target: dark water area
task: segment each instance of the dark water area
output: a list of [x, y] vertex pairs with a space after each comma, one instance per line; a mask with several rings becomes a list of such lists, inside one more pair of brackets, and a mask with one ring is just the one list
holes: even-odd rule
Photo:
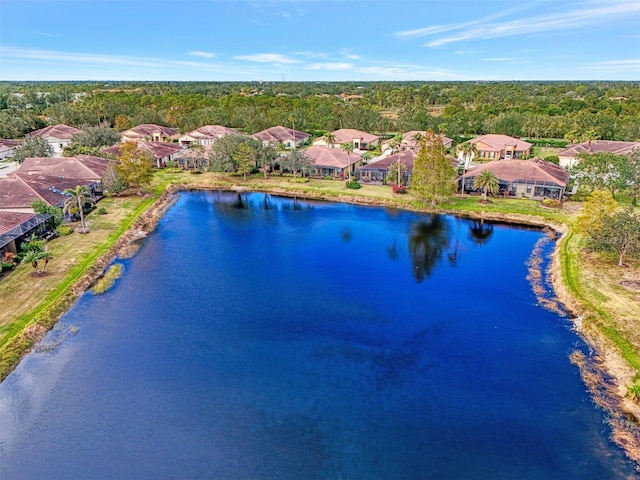
[[124, 261], [126, 273], [105, 295], [85, 294], [32, 354], [0, 385], [0, 479], [608, 479], [635, 478], [634, 466], [612, 442], [604, 413], [595, 407], [568, 354], [584, 344], [571, 330], [569, 319], [541, 308], [526, 278], [528, 256], [544, 232], [448, 217], [341, 204], [299, 201], [260, 194], [184, 193], [166, 215], [135, 258]]

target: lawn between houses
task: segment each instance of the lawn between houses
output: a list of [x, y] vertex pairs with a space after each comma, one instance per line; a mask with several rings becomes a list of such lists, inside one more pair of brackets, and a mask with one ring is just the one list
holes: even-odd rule
[[[106, 208], [108, 215], [89, 214], [87, 219], [91, 232], [85, 235], [75, 233], [49, 242], [49, 247], [54, 254], [45, 277], [33, 277], [31, 265], [21, 265], [12, 273], [0, 281], [0, 296], [4, 308], [0, 312], [0, 379], [5, 378], [22, 357], [68, 308], [96, 274], [94, 265], [99, 258], [107, 254], [141, 214], [150, 208], [169, 184], [179, 189], [233, 189], [359, 203], [430, 212], [421, 202], [410, 194], [395, 195], [388, 186], [365, 186], [358, 190], [346, 189], [344, 181], [312, 180], [306, 183], [292, 183], [289, 177], [270, 176], [269, 180], [255, 174], [245, 181], [240, 177], [205, 172], [199, 175], [158, 171], [144, 196], [133, 195], [102, 199], [99, 205]], [[581, 248], [582, 238], [572, 233], [572, 225], [581, 205], [567, 201], [562, 209], [549, 209], [532, 200], [495, 198], [491, 204], [480, 204], [477, 197], [455, 196], [441, 206], [439, 212], [519, 223], [550, 226], [566, 232], [558, 246], [557, 280], [562, 280], [559, 289], [567, 293], [562, 299], [582, 321], [583, 331], [602, 348], [613, 345], [631, 368], [621, 377], [621, 395], [631, 379], [640, 372], [640, 323], [640, 262], [633, 262], [629, 268], [618, 269], [611, 258], [591, 253], [585, 255]]]

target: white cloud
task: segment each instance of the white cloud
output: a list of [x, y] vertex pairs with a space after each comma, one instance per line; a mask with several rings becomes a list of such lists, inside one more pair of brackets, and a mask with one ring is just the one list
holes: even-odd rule
[[137, 57], [118, 55], [70, 52], [0, 46], [0, 55], [4, 60], [13, 59], [43, 64], [54, 64], [62, 70], [65, 65], [81, 65], [97, 67], [109, 66], [160, 69], [187, 67], [202, 71], [226, 73], [251, 73], [251, 70], [238, 68], [227, 64], [207, 63], [192, 61], [179, 61], [148, 57]]
[[493, 58], [483, 58], [482, 61], [489, 62], [508, 62], [520, 60], [516, 58], [506, 57], [495, 57]]
[[[640, 3], [636, 0], [610, 0], [606, 5], [591, 3], [582, 3], [578, 8], [572, 3], [573, 8], [569, 10], [525, 17], [521, 16], [512, 20], [491, 22], [498, 18], [513, 14], [515, 10], [508, 10], [477, 20], [454, 24], [433, 26], [420, 29], [411, 30], [395, 33], [398, 38], [410, 38], [426, 36], [436, 37], [423, 45], [429, 47], [439, 47], [449, 44], [480, 39], [488, 39], [544, 32], [574, 30], [586, 27], [599, 26], [619, 22], [633, 22], [640, 18]], [[437, 35], [448, 32], [451, 34], [441, 36]]]
[[307, 58], [318, 58], [325, 59], [329, 57], [326, 53], [309, 51], [307, 50], [308, 51], [303, 51], [293, 52], [293, 55], [300, 56]]
[[289, 64], [299, 63], [299, 61], [294, 59], [289, 58], [281, 54], [263, 53], [265, 54], [258, 54], [238, 56], [234, 57], [235, 59], [253, 62], [262, 63]]
[[217, 56], [213, 53], [204, 51], [192, 51], [188, 52], [189, 57], [190, 56], [200, 57], [205, 58], [214, 58]]
[[640, 59], [629, 59], [627, 60], [619, 60], [599, 62], [585, 66], [586, 69], [607, 73], [628, 72], [640, 72]]
[[310, 64], [307, 68], [311, 70], [332, 70], [336, 71], [349, 70], [353, 68], [353, 65], [349, 63], [331, 62], [327, 62], [323, 63], [318, 63]]

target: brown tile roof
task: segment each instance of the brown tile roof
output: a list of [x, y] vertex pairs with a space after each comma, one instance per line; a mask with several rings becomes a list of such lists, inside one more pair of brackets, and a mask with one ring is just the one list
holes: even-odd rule
[[281, 143], [294, 140], [294, 138], [296, 142], [303, 141], [311, 136], [306, 133], [294, 130], [290, 128], [281, 126], [275, 126], [256, 133], [252, 135], [255, 138], [264, 142], [272, 142]]
[[61, 203], [64, 199], [62, 192], [68, 188], [74, 188], [79, 184], [93, 183], [75, 179], [55, 177], [39, 174], [32, 175], [32, 176], [23, 175], [16, 173], [0, 179], [0, 209], [19, 209], [30, 208], [33, 201], [38, 200], [42, 200], [51, 205], [56, 205]]
[[36, 214], [30, 213], [8, 212], [4, 211], [0, 211], [0, 235], [6, 233], [25, 222], [32, 218], [36, 217]]
[[555, 183], [563, 187], [567, 185], [569, 178], [569, 173], [559, 166], [536, 157], [529, 160], [519, 160], [515, 159], [507, 160], [495, 160], [479, 166], [471, 170], [466, 174], [467, 178], [472, 178], [487, 170], [492, 172], [501, 180], [508, 182], [514, 182], [518, 180], [532, 181], [551, 182]]
[[229, 127], [218, 125], [205, 125], [185, 134], [184, 136], [190, 136], [195, 138], [210, 139], [216, 139], [226, 135], [233, 134], [240, 134], [239, 131]]
[[174, 128], [166, 127], [154, 124], [142, 124], [121, 132], [121, 135], [126, 136], [130, 138], [138, 138], [153, 137], [153, 135], [159, 133], [165, 136], [170, 137], [178, 134], [179, 130]]
[[74, 157], [38, 157], [26, 158], [18, 171], [19, 174], [29, 176], [36, 174], [42, 174], [52, 177], [62, 177], [73, 178], [77, 180], [84, 180], [95, 181], [101, 179], [107, 169], [114, 161], [110, 159], [86, 155], [78, 155]]
[[391, 164], [393, 164], [399, 161], [404, 164], [407, 170], [411, 171], [413, 167], [414, 161], [417, 153], [412, 150], [406, 150], [401, 152], [388, 156], [378, 161], [372, 162], [367, 165], [359, 168], [362, 169], [378, 169], [387, 170]]
[[344, 143], [352, 143], [354, 139], [359, 139], [363, 142], [370, 143], [380, 138], [375, 135], [365, 132], [353, 129], [340, 129], [333, 132], [332, 133], [335, 139], [334, 142], [339, 144]]
[[574, 157], [581, 153], [602, 153], [625, 154], [629, 154], [635, 149], [640, 147], [640, 142], [628, 142], [604, 140], [592, 140], [590, 144], [586, 142], [570, 145], [564, 150], [556, 154], [559, 156], [565, 156]]
[[36, 130], [26, 135], [30, 136], [34, 136], [44, 138], [71, 139], [76, 134], [82, 133], [82, 131], [74, 127], [62, 124], [56, 124], [58, 125], [49, 126], [42, 129]]
[[10, 148], [17, 146], [20, 142], [20, 140], [14, 139], [0, 139], [0, 146], [4, 146]]
[[[137, 143], [139, 147], [149, 152], [158, 160], [166, 156], [174, 154], [183, 150], [181, 146], [172, 143], [162, 142], [157, 142], [142, 140], [138, 140]], [[117, 156], [120, 152], [120, 143], [113, 146], [104, 148], [102, 152], [106, 154]]]
[[337, 168], [345, 168], [356, 163], [362, 159], [362, 156], [354, 152], [348, 154], [341, 149], [324, 147], [325, 146], [312, 146], [302, 151], [310, 160], [313, 165], [318, 166], [323, 166]]
[[515, 150], [520, 151], [528, 151], [532, 146], [532, 144], [503, 134], [489, 134], [480, 136], [470, 140], [469, 143], [476, 144], [480, 142], [490, 147], [490, 151], [500, 151], [504, 150], [506, 146], [515, 146]]

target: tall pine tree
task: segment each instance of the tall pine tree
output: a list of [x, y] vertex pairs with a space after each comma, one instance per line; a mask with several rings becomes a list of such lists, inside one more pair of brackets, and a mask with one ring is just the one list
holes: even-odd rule
[[427, 130], [425, 134], [420, 140], [420, 149], [415, 159], [411, 179], [411, 189], [417, 196], [430, 203], [433, 207], [450, 196], [455, 192], [457, 174], [446, 156], [446, 150], [440, 137], [431, 130]]

